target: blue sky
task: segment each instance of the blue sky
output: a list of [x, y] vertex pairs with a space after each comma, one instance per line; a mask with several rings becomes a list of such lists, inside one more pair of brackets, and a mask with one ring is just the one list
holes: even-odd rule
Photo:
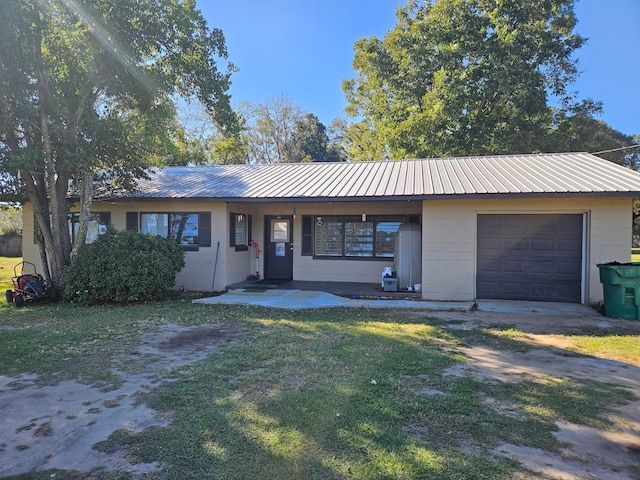
[[[212, 27], [221, 28], [225, 34], [230, 60], [240, 69], [233, 77], [232, 93], [234, 105], [246, 100], [256, 103], [284, 94], [305, 110], [316, 114], [326, 126], [336, 117], [344, 117], [345, 100], [341, 87], [342, 80], [356, 76], [352, 66], [354, 42], [361, 37], [381, 36], [395, 24], [395, 5], [400, 2], [379, 0], [246, 0], [239, 2], [224, 0], [198, 0], [198, 5]], [[625, 134], [640, 134], [640, 60], [640, 0], [578, 0], [575, 11], [579, 21], [576, 30], [590, 40], [577, 53], [583, 73], [574, 88], [582, 99], [588, 97], [604, 102], [604, 113], [600, 118]]]

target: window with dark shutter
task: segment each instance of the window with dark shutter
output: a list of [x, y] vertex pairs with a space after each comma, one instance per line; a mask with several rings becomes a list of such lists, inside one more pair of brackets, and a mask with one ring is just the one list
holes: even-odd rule
[[[98, 213], [90, 213], [87, 222], [84, 241], [86, 244], [90, 244], [96, 241], [99, 236], [106, 233], [111, 220], [111, 216], [110, 212], [102, 212]], [[68, 222], [71, 241], [75, 243], [79, 234], [80, 228], [80, 213], [68, 213]]]
[[[145, 234], [156, 235], [174, 240], [186, 251], [196, 251], [201, 247], [211, 247], [211, 212], [205, 212], [196, 213], [192, 212], [172, 212], [170, 213], [144, 212], [139, 215], [140, 221], [140, 231]], [[133, 214], [127, 213], [127, 227], [133, 226]]]
[[236, 251], [244, 251], [248, 250], [249, 243], [251, 239], [251, 217], [252, 216], [240, 213], [230, 213], [229, 218], [229, 246], [234, 247]]
[[138, 230], [139, 228], [138, 217], [138, 212], [126, 212], [126, 229], [129, 230]]

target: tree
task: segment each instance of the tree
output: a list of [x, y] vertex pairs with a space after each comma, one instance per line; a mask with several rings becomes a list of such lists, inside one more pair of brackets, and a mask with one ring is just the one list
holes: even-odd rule
[[294, 124], [294, 129], [289, 143], [286, 150], [286, 161], [290, 163], [311, 162], [323, 162], [328, 160], [328, 146], [329, 138], [326, 132], [326, 128], [316, 115], [307, 112], [304, 116], [296, 120]]
[[559, 109], [554, 112], [554, 122], [549, 140], [550, 144], [548, 150], [563, 151], [584, 151], [593, 153], [614, 163], [636, 170], [640, 165], [640, 145], [638, 137], [631, 135], [626, 135], [593, 116], [601, 111], [601, 104], [586, 101], [578, 105], [565, 109]]
[[376, 132], [368, 139], [377, 145], [366, 148], [375, 152], [387, 147], [391, 158], [448, 156], [530, 152], [540, 149], [552, 123], [552, 113], [547, 104], [550, 94], [568, 103], [571, 95], [567, 88], [579, 74], [573, 52], [584, 43], [584, 39], [573, 32], [576, 20], [573, 10], [575, 0], [532, 0], [527, 2], [484, 0], [444, 0], [426, 1], [410, 0], [406, 6], [397, 8], [397, 24], [381, 39], [373, 37], [356, 41], [353, 65], [358, 78], [345, 81], [343, 87], [349, 103], [348, 114], [364, 117], [361, 133]]
[[285, 95], [279, 95], [263, 103], [255, 104], [244, 102], [240, 108], [243, 129], [240, 141], [234, 141], [232, 148], [236, 158], [246, 156], [249, 163], [290, 163], [328, 161], [344, 161], [346, 158], [340, 144], [341, 129], [327, 131], [326, 127], [317, 116], [304, 110]]
[[253, 163], [266, 164], [278, 163], [286, 160], [296, 121], [302, 118], [303, 112], [299, 106], [293, 103], [291, 99], [284, 95], [280, 95], [263, 103], [255, 104], [244, 102], [239, 109], [244, 121], [245, 130], [243, 134], [249, 147], [250, 155], [249, 161]]
[[388, 153], [384, 142], [378, 137], [377, 133], [367, 120], [362, 121], [350, 124], [345, 128], [342, 141], [346, 156], [350, 161], [367, 161], [384, 160], [388, 159]]
[[114, 187], [129, 188], [134, 178], [144, 175], [145, 166], [163, 159], [173, 144], [169, 134], [175, 114], [174, 97], [193, 96], [203, 102], [216, 124], [231, 138], [238, 133], [238, 122], [229, 104], [227, 92], [233, 64], [220, 71], [217, 64], [228, 56], [221, 30], [210, 30], [193, 0], [118, 0], [116, 9], [113, 2], [102, 0], [22, 0], [0, 2], [0, 42], [3, 47], [0, 51], [0, 170], [23, 190], [33, 205], [46, 256], [43, 268], [49, 268], [54, 285], [58, 284], [64, 266], [69, 263], [72, 248], [67, 221], [67, 198], [71, 188], [80, 200], [80, 242], [83, 242], [96, 183], [102, 178]]
[[171, 165], [201, 165], [224, 164], [238, 164], [246, 163], [248, 159], [248, 146], [245, 138], [241, 135], [242, 131], [239, 122], [237, 129], [230, 135], [213, 121], [210, 114], [202, 103], [196, 99], [189, 99], [189, 102], [181, 102], [172, 136], [174, 145], [169, 156]]
[[327, 152], [327, 161], [336, 162], [342, 162], [347, 161], [349, 157], [345, 148], [345, 133], [347, 126], [347, 121], [343, 118], [335, 118], [330, 124], [327, 130], [328, 139]]
[[211, 153], [215, 164], [223, 165], [236, 164], [244, 164], [249, 162], [250, 149], [246, 138], [240, 134], [226, 137], [222, 136], [213, 138], [210, 143]]

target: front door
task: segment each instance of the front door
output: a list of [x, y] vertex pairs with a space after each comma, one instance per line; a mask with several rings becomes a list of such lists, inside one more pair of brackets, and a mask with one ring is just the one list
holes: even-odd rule
[[265, 279], [278, 279], [289, 280], [293, 278], [293, 216], [265, 216], [265, 243], [266, 247], [265, 260]]

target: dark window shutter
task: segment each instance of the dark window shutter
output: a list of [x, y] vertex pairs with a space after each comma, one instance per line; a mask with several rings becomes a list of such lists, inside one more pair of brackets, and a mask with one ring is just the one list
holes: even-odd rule
[[111, 213], [109, 212], [100, 212], [99, 215], [100, 219], [100, 223], [106, 225], [110, 225], [111, 223]]
[[138, 212], [126, 212], [126, 229], [129, 230], [137, 230], [139, 229], [138, 218]]
[[306, 216], [302, 216], [302, 241], [301, 256], [309, 256], [313, 255], [313, 234], [312, 229], [313, 221], [313, 217], [305, 215]]
[[211, 212], [199, 212], [198, 237], [198, 241], [199, 247], [211, 247]]
[[236, 214], [234, 213], [230, 213], [229, 216], [229, 247], [235, 247], [235, 234]]
[[252, 245], [251, 244], [252, 238], [252, 216], [250, 215], [248, 215], [248, 233], [247, 238], [248, 246]]

